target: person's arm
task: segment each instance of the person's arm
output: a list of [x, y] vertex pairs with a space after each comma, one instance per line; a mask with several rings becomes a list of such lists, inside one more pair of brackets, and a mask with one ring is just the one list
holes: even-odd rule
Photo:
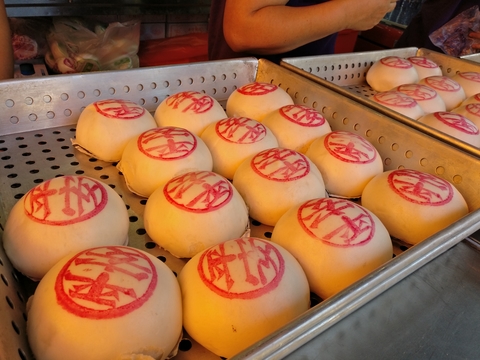
[[237, 52], [254, 52], [260, 54], [275, 54], [289, 51], [310, 42], [314, 41], [345, 29], [360, 30], [366, 30], [371, 28], [381, 21], [385, 14], [393, 10], [397, 0], [333, 0], [320, 4], [301, 7], [286, 7], [287, 0], [226, 0], [223, 26], [225, 38], [230, 47]]
[[0, 0], [0, 80], [5, 79], [13, 78], [14, 74], [14, 66], [13, 51], [10, 27], [5, 7], [4, 0]]

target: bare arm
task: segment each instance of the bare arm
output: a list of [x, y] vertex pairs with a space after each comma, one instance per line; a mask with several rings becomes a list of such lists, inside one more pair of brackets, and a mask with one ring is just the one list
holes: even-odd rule
[[4, 79], [13, 78], [14, 69], [13, 50], [11, 38], [11, 32], [9, 22], [7, 16], [5, 7], [4, 0], [0, 0], [0, 80]]
[[333, 0], [320, 4], [301, 7], [286, 7], [287, 0], [226, 0], [224, 20], [224, 32], [226, 41], [235, 52], [255, 52], [261, 54], [273, 54], [285, 52], [345, 29], [366, 30], [376, 25], [386, 14], [394, 9], [397, 0]]

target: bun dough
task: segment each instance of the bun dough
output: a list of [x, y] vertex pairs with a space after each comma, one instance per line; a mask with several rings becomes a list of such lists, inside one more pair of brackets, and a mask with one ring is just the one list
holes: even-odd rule
[[415, 120], [416, 120], [425, 114], [423, 110], [417, 102], [412, 98], [404, 93], [397, 91], [386, 91], [382, 92], [379, 92], [373, 95], [372, 100], [377, 103], [406, 116]]
[[458, 82], [446, 76], [432, 76], [423, 79], [419, 81], [419, 83], [433, 88], [444, 101], [446, 106], [446, 111], [449, 111], [460, 105], [466, 98], [465, 92]]
[[182, 330], [181, 294], [177, 279], [168, 266], [149, 253], [129, 247], [117, 246], [108, 246], [89, 249], [63, 257], [42, 279], [28, 305], [27, 335], [36, 360], [62, 360], [66, 358], [70, 360], [97, 360], [129, 358], [147, 358], [163, 360], [176, 353]]
[[315, 140], [311, 145], [306, 153], [306, 155], [317, 167], [321, 172], [327, 192], [332, 196], [351, 198], [358, 198], [361, 196], [363, 189], [370, 179], [376, 175], [383, 172], [383, 164], [382, 159], [374, 146], [362, 137], [353, 133], [345, 131], [333, 131]]
[[84, 176], [61, 176], [46, 181], [33, 188], [22, 197], [12, 208], [7, 219], [3, 236], [3, 244], [7, 255], [15, 268], [26, 276], [36, 280], [41, 279], [50, 268], [66, 254], [101, 245], [125, 245], [128, 241], [129, 217], [125, 204], [119, 195], [111, 188], [98, 180]]
[[326, 197], [325, 187], [321, 173], [315, 165], [306, 156], [291, 149], [273, 148], [262, 151], [248, 158], [241, 163], [236, 172], [233, 179], [233, 184], [242, 196], [248, 206], [251, 217], [265, 225], [274, 226], [280, 217], [291, 207], [313, 197]]
[[463, 105], [452, 110], [452, 114], [453, 113], [459, 114], [465, 117], [471, 121], [479, 128], [480, 128], [480, 102], [478, 103], [470, 103], [466, 105]]
[[406, 85], [401, 85], [393, 90], [401, 92], [414, 99], [417, 103], [422, 109], [425, 114], [431, 113], [439, 111], [446, 111], [445, 103], [443, 100], [434, 89], [425, 85], [419, 84], [404, 84]]
[[280, 147], [294, 150], [304, 154], [314, 139], [332, 131], [331, 128], [325, 117], [316, 110], [310, 107], [302, 105], [286, 105], [270, 113], [263, 119], [262, 123], [273, 131], [278, 141]]
[[480, 72], [460, 72], [451, 77], [454, 80], [461, 85], [464, 91], [467, 98], [475, 95], [476, 94], [480, 93]]
[[127, 144], [117, 168], [122, 172], [129, 190], [143, 197], [149, 197], [155, 190], [180, 173], [197, 170], [212, 171], [213, 161], [209, 150], [201, 138], [185, 129], [174, 127], [159, 127], [145, 132], [131, 139]]
[[480, 147], [480, 135], [479, 128], [470, 120], [462, 115], [451, 112], [435, 112], [421, 117], [418, 121], [458, 139], [476, 147]]
[[154, 191], [147, 201], [144, 213], [144, 223], [146, 232], [153, 241], [176, 257], [183, 258], [189, 258], [209, 247], [230, 239], [242, 236], [248, 227], [248, 210], [241, 196], [227, 179], [213, 172], [205, 171], [195, 171], [181, 174], [173, 178], [162, 187]]
[[233, 179], [234, 173], [242, 161], [249, 156], [269, 148], [278, 147], [278, 141], [270, 129], [263, 124], [255, 120], [242, 117], [235, 117], [231, 118], [226, 118], [209, 125], [202, 134], [201, 137], [210, 150], [213, 158], [213, 171], [229, 179]]
[[76, 137], [72, 141], [73, 145], [79, 150], [85, 152], [98, 159], [109, 162], [114, 162], [120, 160], [123, 151], [129, 139], [149, 129], [156, 127], [155, 121], [152, 115], [143, 107], [133, 102], [127, 100], [113, 99], [97, 101], [88, 105], [81, 113], [78, 120], [76, 128]]
[[257, 342], [308, 310], [310, 302], [310, 291], [305, 274], [296, 259], [282, 247], [266, 240], [251, 237], [230, 240], [202, 251], [186, 263], [178, 277], [183, 299], [184, 328], [192, 338], [204, 347], [219, 356], [229, 358]]
[[204, 93], [192, 91], [185, 91], [171, 95], [163, 100], [156, 109], [154, 116], [156, 123], [159, 127], [169, 126], [185, 128], [199, 137], [206, 127], [210, 124], [227, 117], [225, 111], [217, 100], [210, 96]]
[[375, 91], [382, 92], [387, 91], [402, 84], [415, 83], [419, 80], [417, 72], [411, 62], [397, 56], [387, 56], [377, 61], [367, 70], [366, 81]]
[[280, 87], [274, 84], [258, 82], [254, 82], [245, 85], [232, 92], [228, 98], [226, 106], [226, 112], [229, 117], [247, 117], [261, 122], [266, 115], [272, 111], [286, 105], [293, 105], [293, 100], [287, 92]]
[[377, 216], [359, 205], [349, 200], [332, 198], [322, 198], [309, 200], [292, 208], [279, 220], [272, 233], [271, 241], [280, 245], [288, 251], [299, 261], [307, 276], [311, 290], [323, 299], [333, 296], [391, 259], [393, 255], [392, 243], [388, 232]]
[[417, 72], [418, 76], [418, 81], [426, 77], [433, 76], [439, 76], [443, 75], [442, 71], [438, 64], [431, 60], [423, 56], [413, 56], [406, 59], [410, 61]]
[[471, 96], [467, 98], [462, 102], [461, 106], [467, 105], [473, 103], [480, 103], [480, 93], [478, 93], [476, 94]]
[[391, 236], [412, 245], [420, 242], [458, 220], [468, 213], [468, 207], [465, 200], [458, 190], [449, 182], [431, 174], [411, 169], [400, 169], [387, 171], [373, 178], [364, 189], [362, 196], [362, 205], [378, 216], [389, 232]]

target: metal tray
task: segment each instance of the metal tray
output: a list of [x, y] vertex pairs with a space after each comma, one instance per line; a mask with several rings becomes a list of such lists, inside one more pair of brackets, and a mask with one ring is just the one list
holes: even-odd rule
[[[408, 249], [400, 248], [400, 253], [382, 268], [335, 296], [316, 305], [302, 316], [268, 338], [239, 354], [235, 358], [253, 358], [284, 357], [380, 294], [399, 281], [470, 235], [480, 228], [480, 199], [478, 187], [480, 159], [401, 123], [337, 93], [285, 68], [263, 59], [245, 58], [240, 59], [86, 74], [63, 75], [33, 79], [0, 82], [0, 225], [2, 229], [11, 208], [22, 195], [39, 182], [59, 175], [84, 174], [98, 179], [108, 184], [123, 197], [130, 215], [130, 245], [148, 251], [163, 260], [176, 273], [182, 269], [185, 261], [174, 257], [154, 244], [145, 233], [142, 216], [146, 200], [128, 191], [114, 164], [99, 161], [75, 150], [69, 140], [75, 133], [75, 124], [82, 109], [93, 101], [115, 97], [135, 101], [153, 112], [165, 97], [183, 90], [198, 90], [213, 96], [223, 104], [234, 89], [255, 80], [279, 85], [291, 95], [295, 102], [316, 108], [325, 116], [333, 129], [352, 131], [369, 140], [378, 150], [384, 161], [385, 169], [412, 168], [435, 174], [455, 184], [466, 199], [471, 213], [461, 220], [423, 242]], [[25, 304], [36, 285], [15, 272], [2, 250], [0, 257], [0, 311], [0, 359], [32, 359], [25, 333]], [[219, 359], [185, 334], [176, 359]], [[269, 239], [272, 228], [252, 223], [252, 235]]]
[[366, 83], [366, 75], [371, 66], [377, 61], [386, 56], [399, 56], [405, 58], [411, 56], [425, 56], [439, 65], [444, 75], [450, 77], [461, 71], [480, 72], [480, 63], [476, 62], [474, 57], [456, 58], [424, 48], [409, 47], [409, 48], [393, 49], [329, 55], [291, 58], [283, 58], [280, 65], [322, 85], [388, 116], [406, 125], [430, 135], [451, 145], [480, 157], [480, 149], [455, 138], [379, 104], [370, 98], [377, 93]]

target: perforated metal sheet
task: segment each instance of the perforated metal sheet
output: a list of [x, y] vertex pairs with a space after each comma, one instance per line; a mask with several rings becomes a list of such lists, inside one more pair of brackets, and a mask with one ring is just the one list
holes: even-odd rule
[[[139, 69], [132, 71], [61, 76], [38, 80], [0, 82], [0, 223], [2, 227], [13, 204], [35, 184], [58, 175], [83, 174], [99, 179], [114, 188], [124, 199], [130, 215], [130, 245], [146, 250], [165, 261], [177, 273], [184, 264], [183, 260], [176, 259], [151, 242], [144, 230], [142, 217], [145, 200], [129, 192], [114, 164], [98, 161], [74, 150], [69, 139], [74, 136], [76, 119], [82, 108], [96, 100], [117, 97], [134, 101], [153, 111], [162, 99], [171, 94], [184, 90], [204, 91], [223, 103], [235, 88], [254, 80], [273, 83], [282, 87], [290, 94], [296, 103], [309, 105], [321, 111], [334, 129], [352, 131], [369, 140], [380, 152], [386, 169], [412, 168], [438, 175], [454, 183], [467, 200], [472, 212], [469, 216], [479, 225], [478, 212], [480, 201], [477, 185], [479, 181], [479, 159], [395, 121], [390, 118], [288, 70], [264, 60], [241, 59], [166, 67]], [[314, 313], [305, 314], [300, 323], [294, 322], [283, 330], [292, 334], [288, 341], [261, 342], [253, 347], [269, 352], [281, 346], [283, 354], [291, 352], [303, 344], [305, 325], [311, 337], [315, 335], [319, 325], [331, 316], [331, 305], [335, 308], [337, 320], [348, 316], [352, 309], [344, 304], [356, 300], [356, 308], [374, 297], [405, 276], [402, 271], [411, 258], [417, 266], [427, 262], [476, 230], [470, 223], [458, 223], [450, 228], [448, 234], [454, 241], [442, 242], [443, 237], [433, 237], [437, 242], [426, 249], [427, 257], [415, 246], [403, 252], [384, 268], [388, 281], [387, 287], [383, 277], [381, 285], [371, 282], [361, 288], [368, 290], [370, 295], [359, 300], [357, 289], [350, 289], [335, 299], [316, 305]], [[14, 327], [9, 317], [1, 317], [0, 342], [9, 344], [4, 348], [8, 359], [30, 359], [25, 333], [25, 301], [20, 301], [13, 307], [6, 301], [3, 305], [15, 320]], [[219, 359], [190, 339], [186, 333], [186, 339], [181, 345], [177, 359]], [[252, 223], [252, 235], [269, 238], [271, 228]], [[0, 273], [9, 278], [15, 273], [4, 257]], [[10, 300], [16, 296], [15, 290], [0, 283], [0, 295], [7, 293]], [[21, 279], [19, 287], [28, 294], [33, 290], [32, 284]], [[238, 356], [250, 358], [249, 353]]]

